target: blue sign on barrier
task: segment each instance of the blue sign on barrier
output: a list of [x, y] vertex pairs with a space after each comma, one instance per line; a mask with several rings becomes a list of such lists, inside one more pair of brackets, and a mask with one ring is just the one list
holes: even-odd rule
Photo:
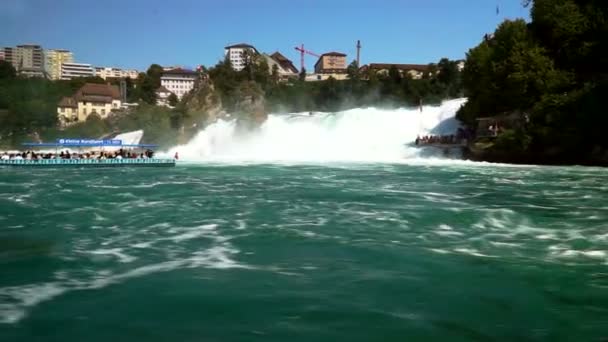
[[122, 140], [118, 139], [81, 139], [65, 138], [57, 139], [57, 144], [64, 146], [122, 146]]

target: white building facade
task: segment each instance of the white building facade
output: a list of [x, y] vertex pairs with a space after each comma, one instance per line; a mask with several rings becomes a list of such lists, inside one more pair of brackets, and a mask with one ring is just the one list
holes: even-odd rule
[[247, 44], [242, 43], [225, 47], [225, 58], [228, 58], [230, 60], [232, 68], [237, 71], [240, 71], [244, 69], [247, 63], [247, 56], [257, 55], [258, 53], [254, 46]]
[[177, 96], [180, 101], [183, 97], [183, 96], [192, 90], [198, 77], [197, 73], [193, 71], [184, 69], [171, 69], [173, 70], [164, 71], [161, 77], [161, 87], [165, 87], [164, 88]]
[[112, 67], [95, 67], [95, 75], [103, 79], [112, 78], [126, 78], [137, 79], [139, 72], [136, 70], [130, 69], [132, 70], [128, 70]]
[[61, 63], [61, 80], [69, 80], [73, 78], [82, 77], [91, 77], [95, 76], [95, 72], [93, 67], [89, 64], [79, 63]]

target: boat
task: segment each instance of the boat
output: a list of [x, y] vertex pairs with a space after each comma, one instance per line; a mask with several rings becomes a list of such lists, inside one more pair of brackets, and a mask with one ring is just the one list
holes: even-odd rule
[[[125, 144], [121, 139], [70, 139], [62, 138], [53, 143], [36, 143], [30, 142], [21, 144], [28, 149], [46, 149], [46, 152], [37, 153], [45, 157], [33, 159], [21, 158], [0, 159], [0, 166], [31, 167], [61, 167], [65, 166], [70, 167], [174, 167], [177, 160], [168, 158], [154, 158], [152, 149], [159, 146], [152, 144], [133, 144], [129, 143]], [[133, 155], [136, 157], [126, 158], [121, 157], [113, 158], [101, 158], [101, 154], [118, 155], [119, 151], [125, 154]], [[71, 150], [69, 158], [62, 157], [64, 152], [59, 153], [59, 150], [65, 148]], [[99, 158], [96, 152], [91, 153], [90, 150], [99, 150]], [[96, 157], [80, 158], [84, 155], [91, 155]], [[79, 155], [79, 158], [73, 158], [73, 154]], [[78, 149], [79, 152], [74, 152], [73, 149]], [[55, 152], [50, 152], [53, 148]], [[83, 149], [88, 150], [83, 152]], [[142, 152], [138, 153], [140, 149]]]

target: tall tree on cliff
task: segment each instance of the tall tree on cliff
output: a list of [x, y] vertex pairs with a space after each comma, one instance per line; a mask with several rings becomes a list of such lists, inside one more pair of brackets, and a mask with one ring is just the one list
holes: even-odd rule
[[608, 141], [604, 138], [608, 120], [603, 104], [603, 98], [608, 91], [608, 2], [592, 0], [536, 0], [527, 2], [531, 7], [532, 23], [526, 24], [523, 20], [507, 21], [501, 24], [492, 37], [488, 37], [468, 53], [463, 78], [468, 101], [457, 116], [472, 125], [476, 117], [497, 114], [505, 111], [522, 110], [528, 111], [530, 120], [526, 134], [532, 138], [532, 148], [539, 155], [546, 155], [545, 151], [552, 151], [551, 158], [562, 158], [569, 161], [606, 155], [604, 162], [608, 163]]
[[463, 75], [463, 83], [469, 100], [459, 113], [459, 118], [467, 123], [474, 124], [476, 116], [485, 116], [515, 110], [527, 110], [533, 107], [541, 98], [543, 94], [560, 88], [567, 80], [567, 75], [555, 69], [553, 61], [548, 57], [545, 49], [537, 44], [523, 19], [512, 21], [508, 20], [502, 23], [495, 32], [493, 38], [485, 40], [467, 54], [467, 58]]

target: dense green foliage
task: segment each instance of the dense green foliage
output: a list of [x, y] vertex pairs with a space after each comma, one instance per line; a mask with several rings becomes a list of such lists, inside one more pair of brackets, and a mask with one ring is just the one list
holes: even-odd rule
[[408, 76], [403, 77], [397, 69], [391, 69], [387, 75], [379, 75], [371, 72], [367, 75], [361, 75], [354, 61], [347, 69], [349, 79], [339, 81], [332, 78], [322, 81], [304, 82], [305, 73], [301, 73], [299, 78], [285, 82], [279, 82], [277, 70], [269, 70], [268, 64], [262, 59], [253, 58], [242, 71], [234, 71], [228, 60], [222, 61], [209, 70], [210, 78], [220, 94], [225, 109], [231, 111], [242, 97], [241, 85], [245, 82], [254, 82], [262, 89], [269, 111], [328, 111], [363, 106], [414, 106], [423, 103], [437, 103], [444, 99], [462, 96], [461, 77], [456, 62], [444, 58], [436, 65], [429, 66], [429, 70], [422, 79], [413, 79]]
[[42, 129], [55, 127], [57, 123], [57, 104], [62, 97], [71, 95], [86, 83], [103, 83], [104, 81], [98, 77], [86, 78], [79, 78], [67, 81], [50, 81], [38, 78], [26, 78], [16, 77], [14, 72], [2, 73], [0, 80], [0, 146], [4, 145], [13, 146], [24, 140], [29, 135]]
[[526, 122], [506, 137], [500, 139], [495, 146], [497, 150], [510, 152], [512, 158], [531, 162], [582, 163], [608, 163], [608, 141], [603, 137], [608, 121], [601, 97], [608, 93], [608, 2], [596, 0], [530, 0], [532, 21], [528, 24], [522, 20], [506, 21], [501, 24], [492, 36], [487, 37], [468, 53], [463, 76], [463, 83], [468, 101], [458, 114], [460, 119], [471, 125], [475, 125], [475, 118], [509, 112], [522, 113], [521, 121]]
[[13, 66], [9, 63], [3, 60], [0, 60], [0, 79], [8, 79], [15, 78], [16, 76], [16, 71]]

